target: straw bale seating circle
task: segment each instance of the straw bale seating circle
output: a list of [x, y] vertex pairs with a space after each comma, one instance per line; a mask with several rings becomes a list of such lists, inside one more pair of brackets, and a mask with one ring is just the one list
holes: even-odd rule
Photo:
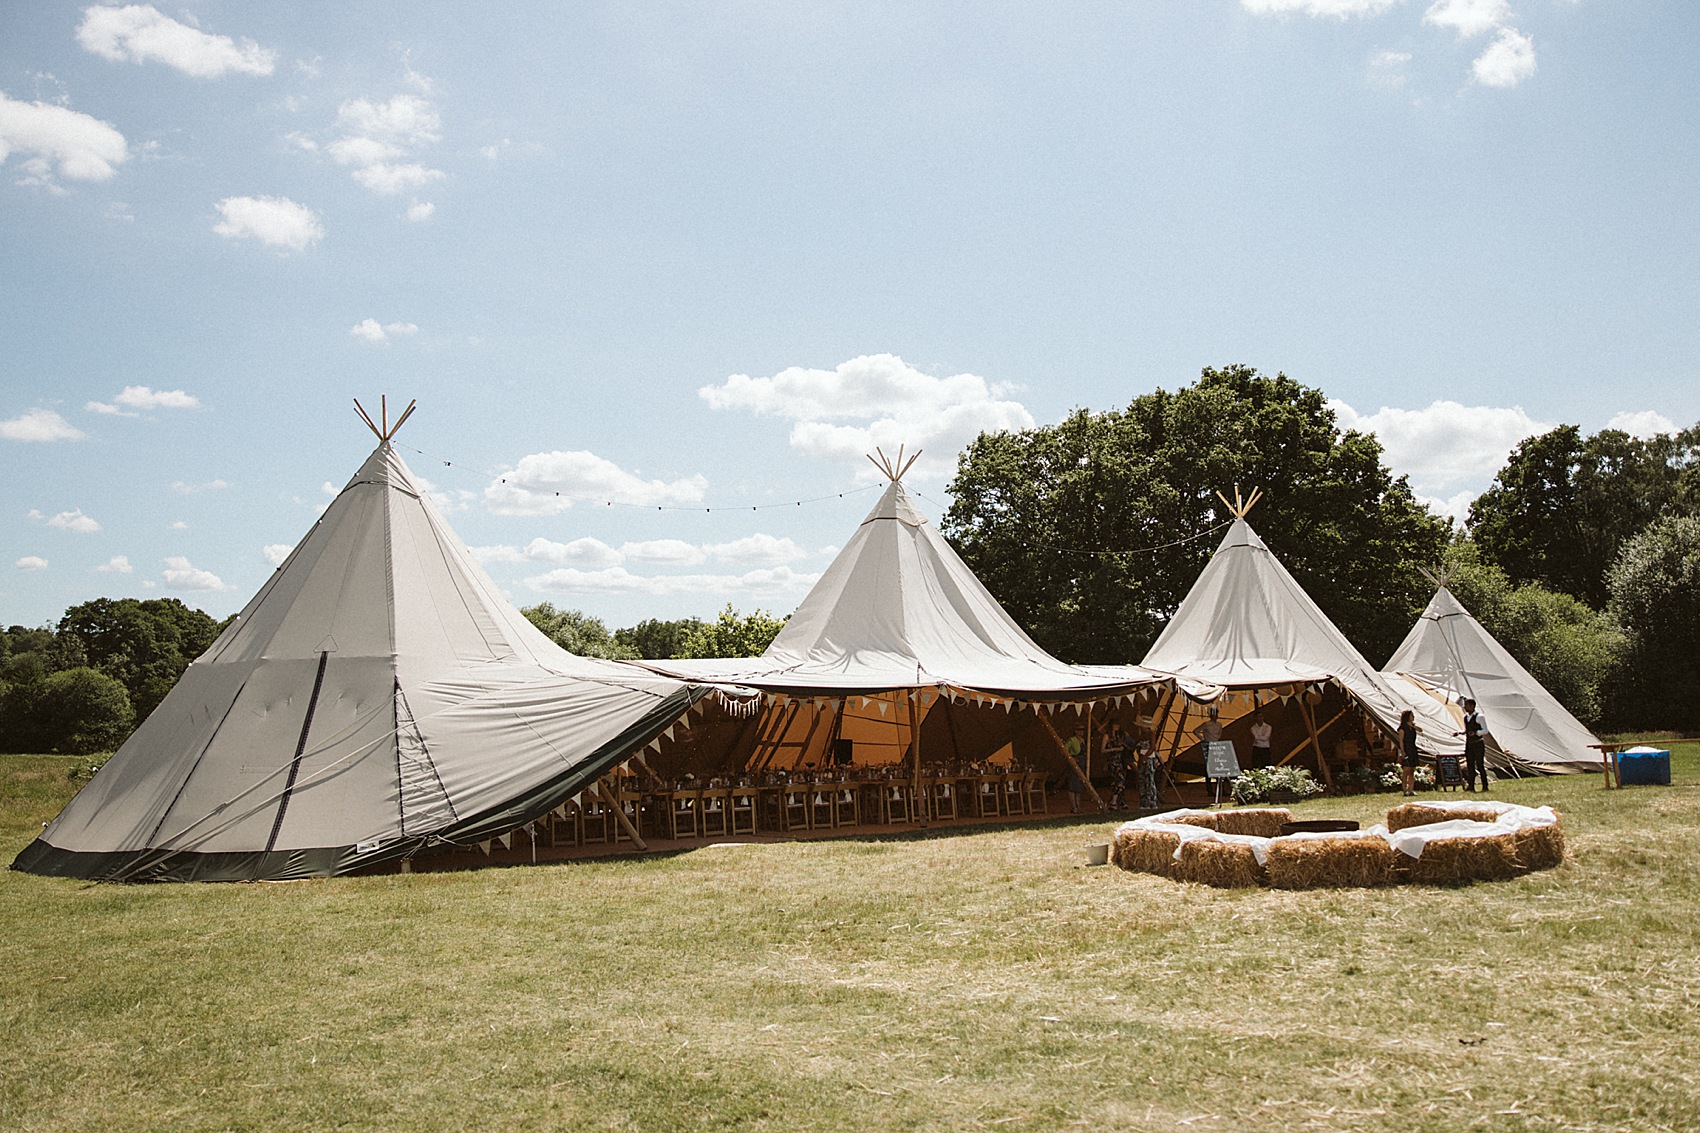
[[1223, 888], [1264, 886], [1282, 889], [1376, 887], [1407, 883], [1446, 885], [1507, 879], [1562, 864], [1565, 850], [1561, 819], [1551, 808], [1479, 801], [1407, 803], [1388, 811], [1385, 824], [1358, 831], [1279, 834], [1292, 815], [1283, 808], [1251, 808], [1219, 811], [1179, 810], [1126, 822], [1115, 833], [1109, 859], [1122, 869]]

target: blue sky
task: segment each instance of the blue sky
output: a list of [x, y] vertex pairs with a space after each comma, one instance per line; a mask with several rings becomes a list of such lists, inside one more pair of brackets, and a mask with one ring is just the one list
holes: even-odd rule
[[1562, 422], [1645, 431], [1700, 420], [1700, 7], [1687, 0], [1180, 0], [1085, 5], [815, 3], [249, 5], [200, 0], [177, 5], [10, 4], [0, 21], [0, 623], [42, 624], [91, 596], [175, 596], [220, 615], [239, 609], [373, 445], [350, 400], [421, 403], [397, 441], [513, 600], [581, 607], [615, 624], [757, 606], [787, 613], [871, 504], [871, 446], [925, 448], [912, 480], [937, 516], [957, 450], [981, 429], [1028, 426], [1191, 381], [1202, 367], [1244, 362], [1321, 387], [1438, 509], [1459, 514], [1520, 438]]

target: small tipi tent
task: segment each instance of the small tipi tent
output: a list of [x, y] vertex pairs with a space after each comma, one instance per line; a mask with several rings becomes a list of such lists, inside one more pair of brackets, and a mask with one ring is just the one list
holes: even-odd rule
[[1451, 719], [1428, 697], [1409, 701], [1398, 695], [1312, 600], [1245, 520], [1243, 502], [1216, 552], [1142, 663], [1146, 668], [1237, 690], [1295, 688], [1332, 680], [1388, 733], [1396, 729], [1401, 710], [1410, 706], [1416, 714], [1423, 749], [1431, 753], [1458, 752], [1462, 746]]
[[1403, 680], [1442, 703], [1474, 698], [1489, 724], [1489, 759], [1504, 766], [1521, 766], [1549, 772], [1592, 770], [1599, 766], [1600, 753], [1589, 746], [1600, 742], [1470, 614], [1443, 583], [1382, 672], [1396, 685]]
[[339, 874], [448, 843], [469, 844], [506, 832], [557, 807], [684, 714], [695, 693], [685, 684], [616, 664], [572, 656], [547, 639], [508, 603], [442, 518], [391, 444], [387, 421], [378, 446], [284, 563], [134, 734], [12, 866], [33, 873], [111, 880], [275, 880]]

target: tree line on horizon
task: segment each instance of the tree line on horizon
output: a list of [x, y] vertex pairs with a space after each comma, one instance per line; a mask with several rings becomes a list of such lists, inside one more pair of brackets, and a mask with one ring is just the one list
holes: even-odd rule
[[[1572, 712], [1594, 729], [1700, 729], [1700, 425], [1651, 439], [1563, 425], [1519, 444], [1461, 525], [1432, 513], [1386, 465], [1376, 437], [1340, 427], [1321, 390], [1244, 366], [1206, 369], [1192, 385], [1140, 395], [1121, 411], [1077, 410], [1055, 425], [978, 436], [961, 454], [941, 530], [986, 586], [1043, 648], [1068, 662], [1139, 662], [1204, 568], [1232, 514], [1216, 492], [1260, 488], [1264, 496], [1247, 519], [1318, 604], [1374, 665], [1390, 656], [1433, 593], [1425, 572], [1442, 572], [1459, 600]], [[227, 625], [174, 599], [99, 599], [72, 606], [52, 628], [14, 626], [0, 634], [0, 750], [96, 753], [120, 744]], [[613, 660], [754, 656], [764, 651], [786, 620], [759, 609], [744, 615], [728, 604], [715, 619], [649, 619], [612, 631], [598, 617], [544, 602], [520, 611], [570, 653]]]

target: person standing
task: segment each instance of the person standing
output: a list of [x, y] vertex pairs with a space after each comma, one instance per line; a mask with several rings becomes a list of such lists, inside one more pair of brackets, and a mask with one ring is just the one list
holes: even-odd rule
[[1464, 726], [1463, 735], [1465, 743], [1466, 783], [1470, 791], [1476, 791], [1475, 782], [1478, 773], [1481, 781], [1481, 791], [1486, 792], [1490, 790], [1485, 760], [1485, 735], [1487, 727], [1484, 715], [1478, 711], [1474, 698], [1465, 698], [1463, 702], [1464, 714], [1463, 720]]
[[1118, 721], [1112, 721], [1104, 745], [1108, 769], [1110, 795], [1109, 806], [1112, 811], [1125, 810], [1126, 766], [1129, 744], [1129, 738]]
[[1419, 756], [1417, 743], [1418, 731], [1412, 710], [1407, 709], [1402, 712], [1397, 731], [1400, 753], [1400, 771], [1405, 798], [1414, 796], [1414, 773], [1418, 763]]
[[1140, 808], [1145, 811], [1153, 811], [1161, 809], [1162, 805], [1159, 786], [1159, 756], [1154, 742], [1142, 745], [1138, 760]]
[[1086, 786], [1081, 768], [1081, 758], [1085, 748], [1084, 734], [1085, 730], [1083, 725], [1076, 727], [1073, 733], [1063, 745], [1071, 760], [1066, 779], [1066, 789], [1070, 797], [1071, 814], [1079, 814], [1082, 810], [1082, 797]]
[[1264, 717], [1262, 708], [1256, 708], [1253, 713], [1250, 727], [1251, 745], [1251, 756], [1249, 766], [1257, 767], [1273, 765], [1273, 761], [1271, 744], [1273, 728]]

